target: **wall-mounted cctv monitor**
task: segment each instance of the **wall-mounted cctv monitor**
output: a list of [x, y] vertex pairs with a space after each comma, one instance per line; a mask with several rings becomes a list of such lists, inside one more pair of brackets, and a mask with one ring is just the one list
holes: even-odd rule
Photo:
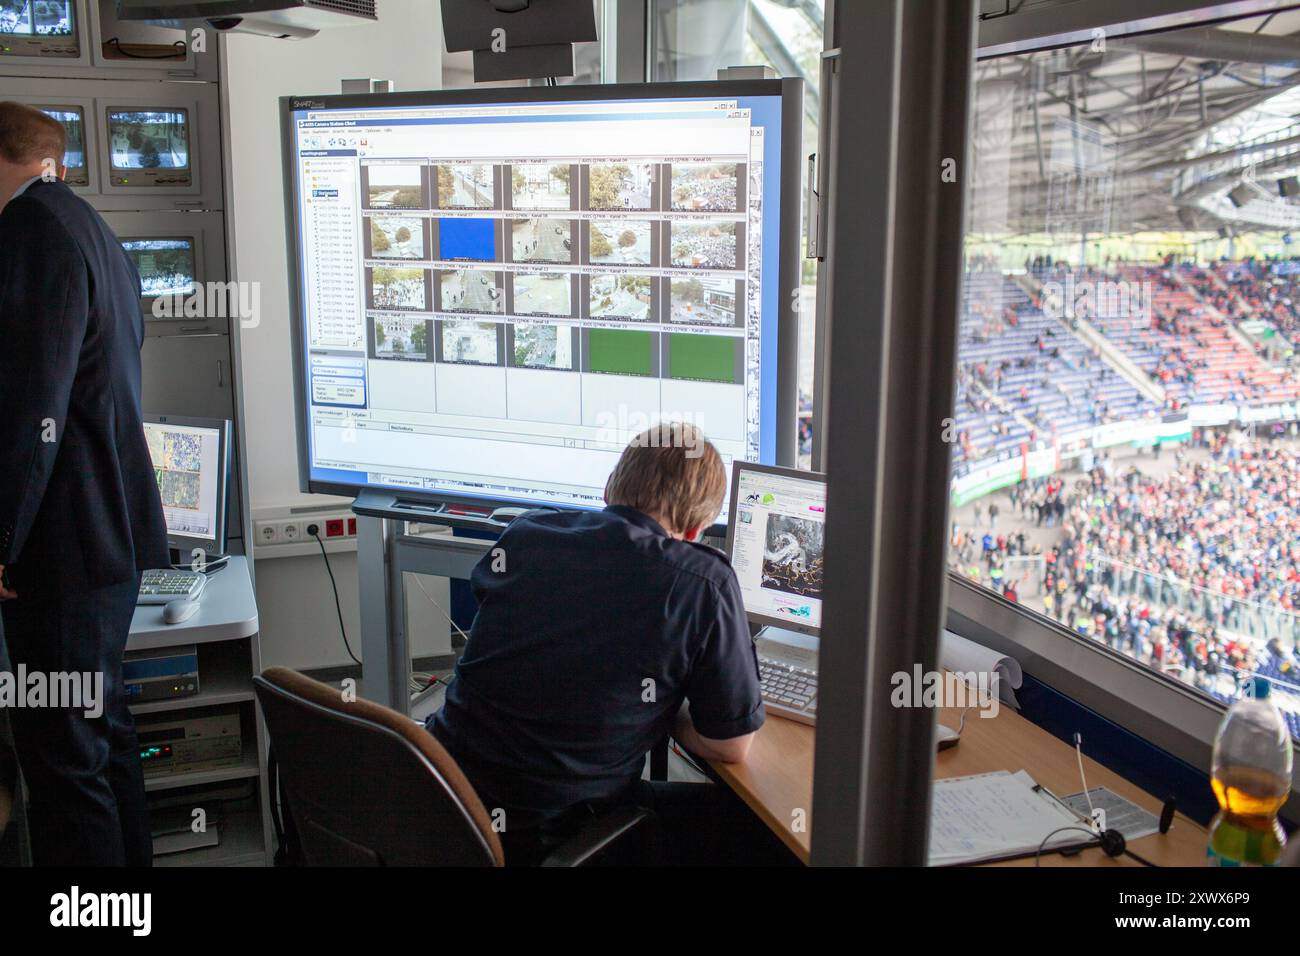
[[[116, 0], [0, 0], [0, 72], [8, 72], [10, 67], [20, 65], [24, 76], [97, 78], [112, 81], [127, 75], [139, 79], [175, 80], [180, 78], [216, 81], [219, 75], [216, 35], [211, 29], [196, 38], [192, 30], [117, 19]], [[71, 23], [71, 33], [64, 32], [66, 23]]]
[[190, 187], [193, 183], [191, 164], [191, 116], [185, 107], [165, 108], [144, 108], [120, 106], [107, 108], [105, 130], [108, 149], [108, 172], [112, 186], [133, 187]]
[[86, 118], [88, 113], [84, 107], [74, 104], [61, 103], [44, 105], [38, 107], [45, 113], [60, 122], [67, 138], [63, 160], [64, 172], [64, 182], [71, 187], [83, 189], [89, 187], [91, 181], [87, 143], [88, 136]]
[[791, 79], [735, 82], [541, 88], [283, 98], [282, 107], [299, 438], [303, 490], [349, 494], [383, 488], [421, 500], [601, 507], [606, 478], [629, 440], [655, 422], [684, 420], [701, 426], [727, 461], [795, 464], [797, 315], [787, 306], [798, 284], [799, 178], [802, 84]]
[[0, 0], [0, 63], [55, 62], [83, 62], [82, 44], [83, 28], [83, 7], [73, 0]]
[[220, 179], [215, 165], [209, 178], [203, 175], [203, 156], [219, 156], [219, 108], [216, 88], [206, 84], [159, 84], [149, 97], [141, 95], [140, 84], [124, 82], [102, 91], [96, 99], [100, 138], [102, 208], [220, 208]]
[[190, 237], [174, 236], [163, 238], [122, 239], [120, 243], [140, 274], [142, 294], [146, 302], [161, 297], [188, 296], [196, 290], [194, 240]]
[[0, 98], [14, 101], [39, 109], [59, 121], [64, 128], [67, 144], [62, 161], [66, 168], [65, 182], [79, 194], [88, 197], [99, 190], [98, 149], [98, 132], [93, 98], [85, 95], [85, 84], [77, 81], [52, 79], [6, 78], [0, 81]]
[[[238, 301], [226, 299], [213, 284], [225, 282], [224, 217], [220, 212], [181, 212], [166, 211], [148, 213], [126, 212], [108, 212], [103, 215], [140, 274], [142, 290], [141, 307], [146, 322], [182, 322], [187, 329], [203, 328], [207, 332], [227, 332]], [[227, 303], [224, 308], [209, 309], [208, 300]], [[197, 294], [202, 294], [202, 306], [194, 305], [189, 301]]]

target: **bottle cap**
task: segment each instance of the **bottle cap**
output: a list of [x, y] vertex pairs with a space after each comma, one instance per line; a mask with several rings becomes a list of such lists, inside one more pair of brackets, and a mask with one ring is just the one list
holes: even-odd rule
[[1243, 688], [1246, 697], [1258, 700], [1267, 699], [1270, 693], [1271, 685], [1267, 678], [1255, 674], [1247, 683]]

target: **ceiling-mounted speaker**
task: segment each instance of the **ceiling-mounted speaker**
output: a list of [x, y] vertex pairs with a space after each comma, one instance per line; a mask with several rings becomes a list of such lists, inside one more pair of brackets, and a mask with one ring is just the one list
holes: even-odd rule
[[1294, 197], [1300, 194], [1300, 178], [1294, 176], [1277, 179], [1277, 185], [1279, 196], [1286, 198]]
[[1234, 207], [1239, 208], [1243, 207], [1251, 202], [1255, 196], [1255, 191], [1245, 183], [1240, 183], [1228, 192], [1228, 197]]

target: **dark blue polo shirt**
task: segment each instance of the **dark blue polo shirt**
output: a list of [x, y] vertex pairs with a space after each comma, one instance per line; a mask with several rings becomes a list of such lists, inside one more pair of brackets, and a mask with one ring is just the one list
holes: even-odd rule
[[640, 776], [646, 752], [670, 730], [683, 699], [688, 699], [695, 728], [707, 738], [727, 739], [755, 731], [764, 721], [756, 659], [736, 578], [726, 557], [712, 547], [671, 539], [659, 524], [635, 509], [614, 505], [601, 512], [531, 512], [515, 520], [472, 572], [471, 583], [480, 607], [443, 708], [429, 719], [429, 728], [464, 768], [487, 807], [507, 810], [506, 826], [532, 827], [578, 804], [616, 799]]

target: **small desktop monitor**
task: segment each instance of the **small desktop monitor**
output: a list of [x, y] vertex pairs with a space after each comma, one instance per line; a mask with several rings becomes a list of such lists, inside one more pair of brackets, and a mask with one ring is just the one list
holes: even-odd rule
[[826, 483], [823, 474], [736, 461], [732, 470], [731, 505], [728, 518], [727, 551], [738, 579], [748, 617], [755, 624], [769, 624], [817, 637], [820, 630], [823, 590]]
[[165, 516], [169, 547], [179, 552], [181, 560], [186, 564], [195, 548], [214, 556], [224, 554], [226, 549], [226, 529], [230, 476], [230, 440], [232, 425], [230, 420], [156, 415], [146, 416], [144, 429]]
[[63, 165], [67, 168], [64, 180], [70, 187], [87, 187], [90, 183], [88, 164], [84, 113], [80, 106], [72, 105], [40, 105], [39, 109], [62, 125], [65, 131], [66, 141]]
[[179, 107], [161, 107], [154, 109], [109, 107], [106, 112], [106, 133], [109, 148], [110, 184], [116, 187], [148, 186], [167, 187], [187, 187], [192, 185], [190, 126], [189, 110]]
[[142, 296], [148, 315], [148, 304], [158, 297], [191, 294], [195, 289], [195, 244], [192, 238], [172, 238], [121, 239], [121, 244], [140, 275]]
[[53, 58], [62, 59], [80, 57], [75, 0], [0, 0], [0, 56]]

